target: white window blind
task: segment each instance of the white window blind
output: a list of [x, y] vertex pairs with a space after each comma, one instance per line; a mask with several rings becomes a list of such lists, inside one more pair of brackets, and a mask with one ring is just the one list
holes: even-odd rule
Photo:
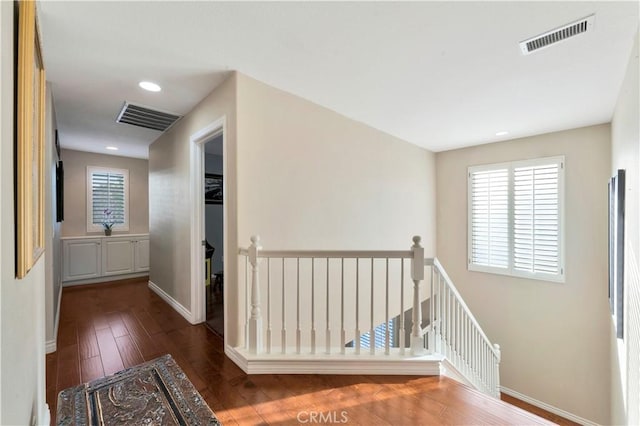
[[564, 157], [539, 159], [473, 167], [469, 168], [468, 180], [469, 214], [469, 269], [473, 270], [555, 281], [564, 281], [562, 241]]
[[508, 191], [509, 176], [507, 168], [498, 168], [493, 170], [480, 170], [471, 174], [471, 219], [472, 223], [471, 246], [471, 257], [473, 264], [499, 268], [509, 268], [509, 240]]
[[560, 274], [559, 249], [559, 165], [555, 163], [546, 165], [519, 167], [514, 169], [514, 268], [521, 271], [526, 271], [530, 273]]
[[128, 230], [128, 170], [110, 169], [95, 167], [88, 167], [87, 178], [87, 187], [88, 191], [87, 198], [87, 225], [88, 231], [99, 231], [103, 229], [103, 223], [108, 222], [113, 222], [113, 229], [120, 230]]
[[[395, 329], [394, 324], [394, 320], [392, 319], [387, 323], [383, 323], [375, 328], [375, 348], [384, 348], [386, 344], [386, 331], [388, 327], [390, 336], [390, 343], [393, 347], [394, 341], [394, 334]], [[368, 332], [361, 335], [361, 348], [370, 348], [371, 342], [371, 334], [372, 333]]]

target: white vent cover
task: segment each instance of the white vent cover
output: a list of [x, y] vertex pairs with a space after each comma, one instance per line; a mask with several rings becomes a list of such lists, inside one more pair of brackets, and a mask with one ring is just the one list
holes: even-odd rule
[[128, 124], [160, 131], [165, 131], [175, 123], [182, 116], [175, 114], [150, 108], [145, 106], [133, 104], [129, 102], [125, 102], [123, 107], [118, 116], [115, 122]]
[[592, 29], [594, 21], [594, 15], [591, 15], [579, 20], [523, 41], [519, 43], [522, 53], [526, 55], [538, 50], [545, 48], [574, 36], [584, 33], [589, 30]]

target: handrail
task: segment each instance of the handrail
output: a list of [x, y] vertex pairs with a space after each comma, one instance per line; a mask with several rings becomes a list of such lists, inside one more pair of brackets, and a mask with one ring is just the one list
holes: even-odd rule
[[[486, 335], [462, 297], [455, 286], [443, 267], [436, 257], [432, 259], [432, 264], [436, 266], [440, 274], [445, 280], [451, 291], [454, 295], [485, 342], [497, 358], [500, 358], [500, 353], [498, 353], [491, 342]], [[427, 263], [427, 259], [425, 259], [425, 266]]]
[[[405, 259], [409, 259], [413, 257], [413, 252], [405, 250], [401, 251], [377, 250], [260, 250], [258, 257], [263, 258], [338, 258], [353, 259], [357, 258], [366, 259], [374, 258]], [[239, 255], [248, 255], [248, 249], [240, 248]]]
[[[304, 347], [316, 355], [319, 347], [318, 341], [325, 337], [324, 354], [329, 355], [337, 350], [344, 354], [348, 336], [353, 336], [353, 350], [356, 355], [361, 355], [361, 338], [368, 333], [370, 355], [378, 355], [374, 342], [377, 335], [385, 338], [384, 355], [389, 355], [391, 346], [389, 326], [385, 326], [385, 331], [375, 332], [380, 324], [389, 324], [390, 317], [399, 316], [398, 339], [394, 345], [402, 356], [408, 355], [415, 357], [430, 354], [441, 354], [456, 368], [462, 377], [478, 389], [499, 398], [499, 366], [501, 355], [499, 346], [491, 343], [438, 259], [434, 257], [425, 259], [419, 236], [414, 237], [410, 250], [262, 250], [259, 236], [253, 236], [251, 247], [238, 249], [238, 253], [245, 257], [245, 283], [246, 347], [250, 354], [272, 353], [272, 336], [272, 296], [281, 313], [279, 317], [281, 354], [291, 354], [294, 346], [287, 345], [287, 328], [291, 331], [295, 327], [295, 354], [302, 355], [302, 340], [311, 344]], [[413, 288], [410, 327], [405, 327], [405, 313], [409, 312], [404, 300], [405, 278], [409, 278]], [[429, 324], [422, 329], [422, 304], [427, 301]], [[421, 285], [425, 280], [425, 268], [430, 267], [431, 283], [426, 282], [427, 292], [421, 296]], [[399, 289], [400, 298], [396, 296], [391, 306], [389, 289]], [[340, 312], [339, 324], [331, 320], [330, 310]], [[262, 304], [260, 293], [267, 290], [266, 306]], [[263, 326], [262, 309], [266, 310], [266, 330]], [[332, 329], [338, 325], [339, 343]], [[363, 321], [363, 311], [370, 317]], [[344, 274], [349, 261], [348, 277]], [[266, 286], [259, 284], [265, 278]], [[310, 327], [305, 322], [310, 318]], [[263, 345], [263, 334], [267, 339]], [[315, 298], [322, 293], [325, 297]]]

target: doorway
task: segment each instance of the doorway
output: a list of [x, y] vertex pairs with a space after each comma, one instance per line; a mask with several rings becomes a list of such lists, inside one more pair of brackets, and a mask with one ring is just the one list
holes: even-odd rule
[[223, 133], [220, 132], [204, 143], [204, 201], [205, 261], [205, 325], [213, 332], [223, 337], [224, 333], [224, 219], [223, 192], [224, 173], [223, 160]]
[[[190, 140], [191, 222], [191, 324], [207, 323], [207, 297], [212, 303], [217, 301], [217, 307], [221, 318], [213, 323], [214, 331], [224, 337], [225, 299], [223, 295], [227, 290], [224, 284], [224, 265], [226, 261], [224, 256], [228, 244], [227, 223], [227, 204], [228, 196], [224, 177], [227, 173], [226, 162], [226, 118], [224, 115], [191, 135]], [[218, 220], [218, 231], [222, 226], [222, 238], [213, 242], [214, 236], [207, 237], [205, 222], [206, 212], [209, 205], [216, 205], [222, 212], [222, 220]], [[204, 150], [208, 144], [211, 154], [221, 157], [209, 162], [214, 164], [218, 173], [213, 173], [221, 176], [207, 179], [205, 170], [207, 154]], [[222, 201], [220, 204], [220, 186], [222, 190]], [[207, 143], [211, 141], [217, 141], [211, 145]], [[207, 197], [205, 192], [212, 191]], [[210, 198], [211, 204], [204, 198]], [[205, 190], [205, 183], [210, 187]], [[211, 248], [207, 250], [207, 243]], [[218, 291], [218, 298], [214, 297]], [[215, 286], [217, 277], [219, 281]]]

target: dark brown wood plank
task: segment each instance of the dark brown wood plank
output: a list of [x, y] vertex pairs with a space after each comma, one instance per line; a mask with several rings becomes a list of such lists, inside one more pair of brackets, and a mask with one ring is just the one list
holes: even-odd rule
[[78, 384], [80, 383], [79, 361], [78, 356], [78, 348], [76, 344], [58, 349], [57, 382], [56, 386], [59, 391]]
[[151, 335], [162, 332], [162, 328], [158, 324], [154, 318], [146, 310], [142, 310], [144, 311], [135, 312], [135, 316], [142, 325], [147, 333], [151, 336]]
[[84, 323], [78, 323], [78, 330], [79, 354], [81, 360], [92, 358], [100, 355], [96, 334], [92, 322], [86, 322]]
[[88, 382], [105, 376], [101, 357], [100, 355], [89, 358], [80, 360], [80, 364], [81, 382]]
[[143, 357], [147, 361], [156, 358], [164, 353], [160, 347], [156, 343], [146, 332], [144, 328], [133, 313], [129, 310], [122, 312], [122, 318], [128, 331], [130, 336], [131, 336]]
[[69, 346], [78, 344], [77, 330], [76, 321], [71, 320], [67, 320], [60, 324], [59, 325], [58, 335], [56, 344], [58, 348], [63, 348]]
[[127, 335], [129, 334], [127, 328], [126, 328], [122, 318], [120, 312], [112, 312], [107, 314], [107, 320], [112, 331], [113, 336], [116, 338]]
[[102, 329], [96, 330], [97, 339], [102, 359], [103, 366], [105, 375], [110, 375], [125, 368], [121, 358], [113, 335], [110, 328]]
[[94, 328], [96, 331], [102, 329], [109, 328], [108, 315], [103, 312], [98, 311], [93, 313], [92, 318]]
[[135, 344], [129, 335], [125, 335], [116, 338], [116, 343], [121, 357], [125, 367], [131, 367], [139, 364], [144, 362], [144, 358], [143, 358]]

